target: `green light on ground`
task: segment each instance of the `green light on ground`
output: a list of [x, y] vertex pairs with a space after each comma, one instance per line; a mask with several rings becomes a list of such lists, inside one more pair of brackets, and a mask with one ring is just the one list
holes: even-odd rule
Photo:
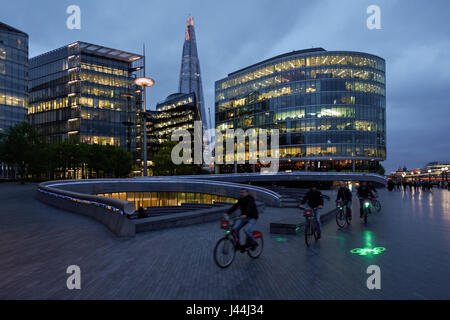
[[286, 238], [282, 238], [280, 237], [275, 239], [277, 240], [275, 241], [280, 242], [285, 242], [288, 240]]
[[363, 236], [364, 246], [367, 248], [372, 248], [373, 246], [373, 232], [369, 230], [367, 230], [363, 232]]
[[357, 254], [361, 256], [376, 255], [378, 255], [387, 250], [383, 247], [376, 247], [374, 248], [356, 248], [349, 251], [353, 254]]

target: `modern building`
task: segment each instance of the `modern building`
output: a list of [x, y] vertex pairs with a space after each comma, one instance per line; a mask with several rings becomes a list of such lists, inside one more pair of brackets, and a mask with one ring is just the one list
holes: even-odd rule
[[30, 75], [28, 117], [29, 122], [41, 131], [49, 143], [61, 142], [70, 139], [80, 143], [119, 146], [125, 150], [133, 153], [137, 164], [142, 163], [142, 137], [145, 131], [139, 136], [142, 107], [142, 90], [134, 84], [134, 80], [140, 75], [143, 64], [144, 55], [136, 54], [79, 41], [30, 59]]
[[[27, 110], [27, 98], [28, 66], [28, 35], [25, 33], [10, 26], [0, 22], [0, 133], [5, 133], [8, 128], [18, 123], [25, 121]], [[4, 164], [0, 164], [0, 177], [5, 178], [14, 178], [14, 169]]]
[[200, 64], [198, 56], [195, 31], [194, 26], [194, 20], [192, 16], [187, 19], [185, 34], [185, 39], [183, 47], [179, 84], [179, 92], [185, 94], [195, 93], [196, 101], [198, 110], [200, 110], [200, 114], [204, 128], [209, 128], [208, 123], [208, 113], [206, 110], [203, 94], [203, 90], [200, 69]]
[[[376, 171], [380, 161], [386, 160], [386, 120], [385, 59], [367, 53], [340, 51], [326, 51], [320, 47], [283, 54], [233, 72], [215, 83], [215, 109], [216, 129], [223, 133], [228, 129], [268, 129], [269, 133], [274, 129], [279, 129], [280, 171], [299, 170], [324, 171]], [[246, 164], [237, 166], [237, 172], [259, 171], [259, 164], [254, 167]], [[234, 172], [236, 167], [232, 165], [220, 165], [220, 173]]]
[[149, 159], [155, 154], [163, 143], [171, 140], [172, 133], [176, 130], [187, 129], [192, 135], [194, 128], [194, 121], [200, 121], [200, 112], [197, 105], [195, 93], [186, 94], [176, 93], [168, 96], [164, 101], [157, 104], [156, 111], [152, 111], [148, 113], [147, 140]]

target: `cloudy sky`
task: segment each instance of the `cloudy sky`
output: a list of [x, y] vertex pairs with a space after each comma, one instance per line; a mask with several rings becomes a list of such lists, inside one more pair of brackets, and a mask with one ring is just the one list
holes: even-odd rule
[[[30, 38], [30, 57], [46, 52], [77, 40], [89, 42], [133, 52], [140, 53], [144, 41], [147, 48], [147, 73], [157, 81], [157, 85], [149, 90], [149, 107], [153, 109], [156, 103], [177, 90], [186, 16], [193, 14], [195, 21], [199, 55], [206, 103], [213, 111], [214, 101], [214, 82], [235, 70], [285, 52], [314, 47], [322, 47], [328, 50], [350, 50], [368, 52], [385, 58], [387, 65], [387, 122], [388, 160], [383, 164], [389, 171], [405, 165], [409, 168], [423, 167], [429, 161], [450, 160], [450, 24], [449, 19], [450, 1], [446, 0], [275, 0], [186, 0], [182, 1], [168, 0], [91, 0], [87, 1], [63, 0], [1, 0], [0, 21], [27, 32]], [[66, 8], [73, 4], [81, 6], [81, 30], [69, 30], [66, 26]], [[366, 25], [367, 7], [374, 4], [381, 8], [381, 30], [369, 30]]]

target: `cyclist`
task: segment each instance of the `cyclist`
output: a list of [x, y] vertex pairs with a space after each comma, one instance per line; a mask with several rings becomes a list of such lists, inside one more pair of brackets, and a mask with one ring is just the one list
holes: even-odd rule
[[342, 200], [344, 203], [345, 208], [346, 206], [346, 213], [350, 220], [352, 219], [351, 207], [352, 205], [352, 194], [347, 185], [343, 182], [341, 182], [340, 187], [338, 190], [336, 201]]
[[375, 187], [374, 186], [373, 182], [368, 182], [368, 186], [369, 188], [375, 196], [378, 196], [378, 193]]
[[[241, 213], [240, 219], [236, 223], [232, 231], [236, 241], [237, 246], [242, 252], [249, 246], [253, 251], [258, 245], [253, 236], [253, 228], [257, 221], [258, 217], [258, 212], [255, 200], [249, 193], [247, 189], [241, 189], [240, 193], [240, 197], [238, 201], [230, 208], [225, 216], [227, 217], [236, 210], [240, 207]], [[239, 232], [244, 226], [244, 231], [247, 237], [246, 246], [241, 246], [239, 238]]]
[[315, 216], [317, 222], [318, 230], [318, 240], [319, 238], [320, 240], [321, 236], [322, 227], [320, 219], [320, 212], [319, 210], [323, 208], [323, 198], [322, 193], [318, 190], [316, 186], [315, 185], [311, 187], [311, 188], [306, 194], [302, 201], [301, 200], [300, 208], [303, 208], [304, 203], [308, 203], [309, 206], [312, 210]]
[[365, 181], [363, 181], [359, 187], [358, 186], [357, 192], [360, 203], [360, 215], [361, 219], [363, 215], [363, 206], [364, 200], [373, 198], [374, 196], [373, 192], [371, 190]]

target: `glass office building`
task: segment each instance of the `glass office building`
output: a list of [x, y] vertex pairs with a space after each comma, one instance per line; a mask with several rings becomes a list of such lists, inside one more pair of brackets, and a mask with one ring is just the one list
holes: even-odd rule
[[40, 130], [51, 144], [71, 139], [79, 143], [119, 146], [135, 155], [137, 164], [141, 163], [142, 138], [139, 132], [142, 108], [142, 92], [133, 82], [142, 73], [143, 59], [142, 55], [117, 50], [83, 42], [76, 42], [69, 45], [35, 57], [30, 60], [30, 73], [28, 117], [29, 122]]
[[[5, 133], [8, 128], [18, 123], [25, 121], [27, 109], [27, 92], [28, 70], [28, 34], [0, 22], [0, 133]], [[5, 177], [14, 178], [14, 169], [0, 163], [0, 177], [7, 178]]]
[[187, 129], [193, 136], [194, 124], [195, 121], [201, 121], [200, 111], [196, 102], [196, 98], [195, 93], [184, 94], [182, 93], [176, 93], [168, 96], [164, 101], [157, 104], [156, 111], [148, 112], [147, 135], [148, 152], [150, 160], [158, 150], [161, 145], [166, 141], [170, 141], [172, 133], [176, 130]]
[[[385, 60], [373, 55], [359, 52], [327, 51], [320, 47], [283, 54], [231, 73], [225, 78], [215, 82], [215, 101], [216, 129], [224, 133], [228, 129], [268, 129], [269, 133], [274, 129], [278, 129], [280, 134], [280, 170], [351, 171], [376, 171], [380, 161], [386, 160], [386, 117]], [[220, 172], [231, 172], [235, 170], [233, 165], [220, 165]], [[238, 165], [238, 172], [256, 170], [249, 165]], [[256, 171], [260, 170], [257, 164]]]
[[191, 15], [187, 20], [185, 32], [185, 39], [183, 47], [181, 66], [179, 82], [179, 92], [187, 94], [195, 93], [198, 108], [200, 112], [204, 127], [209, 129], [208, 120], [208, 114], [207, 114], [203, 96], [203, 91], [200, 68], [200, 62], [198, 56], [196, 37], [194, 25], [194, 20]]

